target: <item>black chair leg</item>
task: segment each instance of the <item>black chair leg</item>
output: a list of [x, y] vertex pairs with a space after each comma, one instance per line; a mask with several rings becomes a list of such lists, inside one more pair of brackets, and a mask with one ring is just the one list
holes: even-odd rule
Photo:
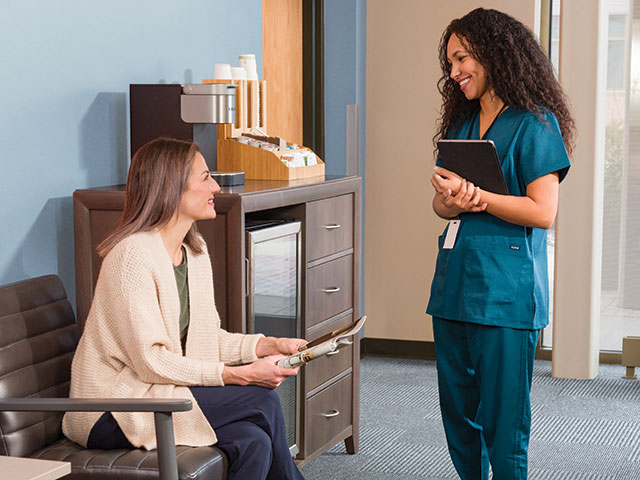
[[157, 443], [157, 454], [160, 480], [178, 480], [178, 473], [176, 451], [172, 415], [170, 412], [155, 412], [154, 415]]

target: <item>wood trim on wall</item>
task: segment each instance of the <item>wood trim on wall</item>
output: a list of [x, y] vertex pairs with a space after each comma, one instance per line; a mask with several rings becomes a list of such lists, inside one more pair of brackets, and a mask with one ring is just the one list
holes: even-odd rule
[[369, 355], [378, 356], [383, 356], [429, 360], [435, 360], [435, 350], [433, 341], [420, 341], [391, 339], [373, 338], [363, 338], [360, 343], [361, 358]]
[[267, 112], [267, 128], [270, 135], [283, 137], [290, 142], [303, 144], [303, 89], [302, 0], [262, 0], [263, 49], [263, 79], [267, 81], [268, 108]]
[[[434, 342], [430, 341], [418, 341], [372, 338], [363, 338], [360, 343], [360, 357], [371, 356], [380, 356], [428, 360], [436, 360]], [[612, 364], [621, 365], [621, 354], [616, 352], [599, 352], [599, 364]], [[552, 349], [537, 348], [535, 355], [536, 360], [541, 360], [552, 361]]]

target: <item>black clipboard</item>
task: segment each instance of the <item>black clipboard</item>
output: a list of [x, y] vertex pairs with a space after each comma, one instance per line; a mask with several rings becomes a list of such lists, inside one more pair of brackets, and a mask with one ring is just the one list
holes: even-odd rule
[[492, 140], [438, 140], [438, 149], [443, 167], [455, 173], [484, 190], [495, 193], [505, 195], [509, 194], [494, 144]]

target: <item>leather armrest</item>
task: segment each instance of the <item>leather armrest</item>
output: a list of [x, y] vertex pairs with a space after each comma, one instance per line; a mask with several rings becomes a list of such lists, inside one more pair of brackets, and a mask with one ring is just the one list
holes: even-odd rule
[[154, 412], [154, 419], [157, 443], [157, 452], [160, 480], [178, 480], [178, 473], [172, 416], [172, 412], [187, 411], [192, 409], [192, 402], [188, 399], [103, 399], [93, 398], [89, 399], [75, 398], [5, 398], [0, 400], [0, 411], [91, 411], [104, 412], [108, 411], [143, 412]]
[[68, 398], [5, 398], [0, 400], [0, 411], [51, 411], [120, 412], [177, 412], [192, 410], [192, 402], [188, 399], [128, 399]]

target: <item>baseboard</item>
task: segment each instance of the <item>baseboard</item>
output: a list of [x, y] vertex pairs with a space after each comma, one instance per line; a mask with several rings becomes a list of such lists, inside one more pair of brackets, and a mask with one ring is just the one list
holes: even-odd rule
[[[613, 364], [620, 365], [621, 363], [622, 356], [621, 352], [604, 351], [600, 351], [599, 356], [599, 364]], [[552, 349], [548, 348], [537, 348], [535, 358], [541, 360], [552, 361]]]
[[[436, 360], [434, 343], [431, 341], [419, 341], [373, 338], [361, 338], [360, 350], [361, 358], [369, 355], [432, 360]], [[621, 353], [602, 351], [599, 356], [599, 363], [604, 364], [621, 364]], [[551, 361], [552, 357], [552, 350], [547, 348], [537, 348], [535, 358], [539, 360], [546, 360]]]
[[407, 358], [435, 360], [435, 349], [432, 341], [417, 341], [390, 339], [368, 338], [363, 338], [360, 345], [361, 351], [361, 358], [368, 355], [375, 356], [383, 356]]

